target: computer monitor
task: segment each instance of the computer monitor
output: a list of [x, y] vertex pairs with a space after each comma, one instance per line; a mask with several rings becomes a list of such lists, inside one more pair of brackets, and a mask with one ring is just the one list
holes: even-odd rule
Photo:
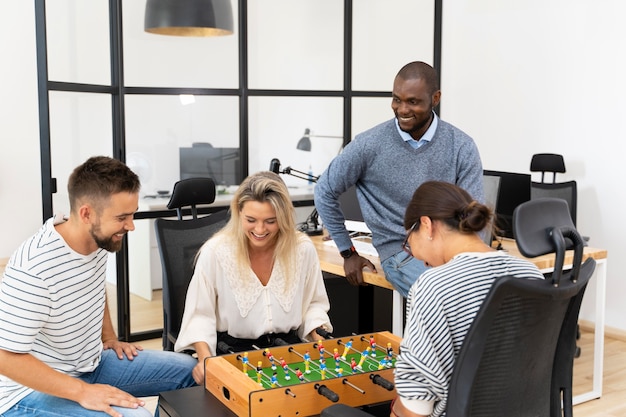
[[512, 223], [513, 212], [518, 205], [522, 203], [530, 200], [531, 178], [531, 174], [514, 173], [508, 172], [484, 170], [482, 175], [495, 176], [500, 177], [499, 191], [496, 206], [496, 232], [501, 236], [508, 238], [513, 238]]
[[345, 219], [348, 220], [363, 222], [363, 217], [357, 197], [356, 191], [356, 187], [352, 186], [339, 196], [339, 200], [340, 206], [343, 212]]
[[195, 177], [208, 177], [213, 179], [216, 185], [237, 185], [241, 183], [239, 164], [240, 165], [239, 148], [216, 148], [208, 144], [202, 144], [189, 147], [183, 147], [179, 148], [180, 173], [180, 179], [185, 179]]

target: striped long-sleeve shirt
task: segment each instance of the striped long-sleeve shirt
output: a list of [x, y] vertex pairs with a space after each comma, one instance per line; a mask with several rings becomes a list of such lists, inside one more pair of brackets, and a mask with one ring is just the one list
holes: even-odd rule
[[[49, 219], [35, 235], [23, 243], [9, 260], [0, 287], [0, 349], [20, 353], [29, 353], [55, 370], [71, 375], [93, 371], [99, 363], [102, 350], [101, 336], [105, 298], [105, 281], [107, 253], [104, 249], [88, 255], [78, 254], [70, 248], [54, 228], [54, 219]], [[0, 415], [33, 390], [0, 375]]]
[[468, 330], [491, 286], [496, 278], [509, 275], [520, 278], [530, 278], [543, 279], [542, 275], [535, 265], [528, 261], [508, 255], [504, 252], [490, 252], [486, 253], [461, 253], [444, 265], [427, 270], [411, 288], [407, 301], [407, 313], [406, 326], [395, 371], [396, 390], [405, 404], [412, 408], [433, 416], [444, 416], [450, 381], [457, 356]]

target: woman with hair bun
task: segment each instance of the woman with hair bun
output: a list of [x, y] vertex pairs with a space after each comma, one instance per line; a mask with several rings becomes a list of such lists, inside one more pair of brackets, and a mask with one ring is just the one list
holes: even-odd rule
[[493, 214], [488, 207], [474, 200], [466, 191], [455, 185], [437, 181], [430, 181], [422, 184], [415, 192], [405, 212], [404, 223], [407, 234], [403, 247], [410, 254], [432, 268], [425, 271], [411, 288], [407, 300], [406, 326], [395, 371], [395, 378], [398, 400], [393, 402], [391, 415], [400, 417], [445, 416], [448, 390], [455, 361], [468, 330], [494, 280], [504, 276], [532, 279], [544, 279], [536, 266], [529, 261], [514, 257], [503, 251], [497, 251], [484, 243], [478, 233], [490, 224]]

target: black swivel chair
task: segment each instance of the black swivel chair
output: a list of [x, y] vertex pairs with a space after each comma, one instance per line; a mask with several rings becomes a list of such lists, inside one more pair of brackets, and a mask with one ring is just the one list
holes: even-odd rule
[[[184, 308], [187, 289], [193, 273], [196, 254], [204, 242], [225, 225], [229, 217], [229, 213], [227, 209], [202, 217], [198, 217], [197, 205], [214, 203], [215, 197], [215, 182], [209, 178], [189, 178], [177, 182], [174, 186], [171, 198], [167, 205], [168, 209], [176, 209], [178, 220], [159, 218], [155, 220], [156, 237], [160, 254], [163, 273], [163, 349], [172, 351], [180, 329]], [[184, 219], [183, 211], [187, 207], [191, 208], [191, 219]]]
[[[591, 258], [582, 263], [583, 240], [574, 227], [566, 204], [561, 199], [545, 199], [528, 201], [516, 208], [513, 219], [514, 233], [521, 253], [529, 258], [555, 252], [555, 271], [547, 280], [531, 280], [502, 277], [495, 281], [465, 338], [457, 359], [450, 384], [446, 417], [480, 416], [485, 417], [524, 417], [529, 416], [572, 417], [572, 377], [576, 324], [585, 288], [595, 269], [595, 261]], [[336, 404], [322, 411], [321, 417], [358, 417], [371, 415], [343, 404]], [[562, 271], [567, 241], [573, 242], [575, 255], [572, 270]]]
[[[566, 169], [563, 156], [559, 154], [547, 153], [540, 153], [532, 155], [530, 167], [530, 172], [541, 172], [541, 182], [531, 182], [531, 199], [543, 198], [547, 197], [564, 199], [567, 203], [574, 226], [576, 226], [577, 220], [577, 185], [576, 181], [556, 182], [556, 173], [565, 173]], [[552, 173], [552, 182], [547, 182], [545, 179], [545, 173]], [[576, 357], [580, 356], [581, 351], [579, 347], [576, 348]], [[589, 241], [589, 236], [582, 236], [585, 242]], [[580, 331], [577, 329], [577, 339], [580, 339]]]

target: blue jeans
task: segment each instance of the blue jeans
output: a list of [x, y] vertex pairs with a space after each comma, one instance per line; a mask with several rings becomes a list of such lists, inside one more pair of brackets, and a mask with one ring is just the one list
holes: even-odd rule
[[[125, 359], [119, 360], [113, 350], [105, 350], [102, 354], [101, 362], [94, 372], [81, 374], [78, 378], [90, 384], [107, 384], [118, 388], [136, 397], [156, 396], [160, 392], [189, 387], [195, 385], [192, 375], [192, 369], [197, 364], [197, 360], [187, 354], [149, 350], [142, 351], [131, 361]], [[21, 400], [0, 417], [36, 416], [73, 417], [102, 417], [109, 416], [105, 412], [88, 410], [76, 402], [38, 392], [33, 392]], [[113, 406], [126, 417], [152, 417], [152, 413], [142, 407], [134, 409]], [[155, 416], [159, 415], [157, 406]]]
[[423, 262], [409, 255], [403, 250], [384, 260], [381, 264], [386, 278], [401, 295], [406, 298], [411, 287], [417, 279], [427, 268]]

